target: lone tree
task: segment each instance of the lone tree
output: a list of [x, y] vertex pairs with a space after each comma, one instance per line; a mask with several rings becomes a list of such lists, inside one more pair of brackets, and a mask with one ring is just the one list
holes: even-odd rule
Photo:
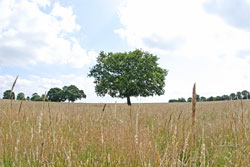
[[104, 96], [108, 94], [112, 97], [127, 98], [127, 104], [131, 105], [130, 97], [135, 96], [135, 97], [140, 96], [144, 97], [156, 95], [164, 95], [165, 78], [167, 75], [167, 70], [159, 67], [157, 62], [159, 58], [147, 52], [142, 51], [137, 49], [137, 50], [130, 52], [120, 53], [105, 53], [102, 51], [99, 55], [97, 59], [97, 64], [90, 70], [89, 77], [95, 77], [94, 83], [96, 84], [95, 89], [98, 96]]
[[3, 99], [13, 99], [14, 101], [15, 97], [15, 93], [13, 91], [11, 94], [11, 90], [6, 90], [3, 94]]
[[22, 93], [18, 93], [17, 98], [17, 100], [25, 100], [25, 94], [21, 92]]

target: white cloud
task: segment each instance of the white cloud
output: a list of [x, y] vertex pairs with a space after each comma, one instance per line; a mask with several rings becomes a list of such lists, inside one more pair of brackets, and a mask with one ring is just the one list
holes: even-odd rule
[[[214, 14], [208, 13], [205, 9], [205, 5], [210, 1], [206, 0], [199, 1], [193, 0], [188, 1], [184, 0], [126, 0], [125, 6], [121, 7], [119, 13], [120, 21], [123, 27], [114, 31], [127, 41], [129, 45], [135, 48], [140, 48], [154, 53], [160, 56], [160, 65], [170, 70], [166, 82], [166, 95], [161, 97], [152, 99], [154, 101], [165, 101], [170, 98], [183, 96], [186, 97], [191, 96], [193, 82], [197, 82], [199, 93], [206, 96], [215, 95], [221, 95], [225, 93], [247, 89], [250, 84], [250, 77], [248, 73], [250, 69], [250, 55], [248, 51], [250, 50], [250, 32], [244, 30], [236, 26], [232, 26], [223, 20], [224, 18]], [[236, 19], [241, 20], [242, 15], [236, 15]]]
[[59, 22], [57, 22], [58, 24], [58, 30], [64, 32], [72, 32], [76, 30], [76, 31], [81, 29], [79, 25], [75, 23], [76, 16], [74, 15], [71, 7], [66, 8], [61, 6], [59, 3], [55, 3], [54, 6], [53, 11], [52, 9], [51, 16], [58, 18]]
[[[26, 65], [31, 63], [34, 64], [38, 62], [68, 64], [74, 67], [79, 68], [90, 62], [91, 58], [86, 52], [86, 50], [80, 46], [76, 39], [72, 41], [74, 33], [80, 30], [80, 26], [76, 22], [76, 16], [73, 12], [71, 7], [64, 7], [55, 2], [52, 6], [48, 0], [31, 0], [33, 1], [23, 0], [19, 1], [15, 0], [11, 0], [7, 1], [0, 1], [0, 53], [0, 65]], [[52, 7], [51, 12], [47, 13], [43, 12], [40, 7], [47, 9], [48, 5]]]
[[82, 67], [82, 65], [87, 64], [89, 64], [91, 59], [89, 57], [93, 56], [92, 55], [88, 57], [88, 56], [87, 52], [83, 49], [81, 48], [79, 44], [73, 44], [72, 51], [72, 56], [68, 61], [69, 63], [73, 65], [73, 67], [78, 68]]

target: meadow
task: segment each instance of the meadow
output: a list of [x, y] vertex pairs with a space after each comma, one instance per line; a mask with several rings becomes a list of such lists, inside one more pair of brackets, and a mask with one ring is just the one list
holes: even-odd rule
[[131, 108], [125, 104], [106, 104], [68, 103], [36, 102], [0, 100], [0, 166], [16, 166], [20, 167], [33, 166], [52, 166], [61, 167], [94, 166], [98, 167], [105, 166], [122, 166], [126, 167], [131, 166], [190, 166], [241, 166], [245, 167], [250, 166], [250, 100], [227, 101], [221, 102], [198, 102], [194, 126], [192, 126], [192, 107], [191, 103], [183, 103], [133, 104]]

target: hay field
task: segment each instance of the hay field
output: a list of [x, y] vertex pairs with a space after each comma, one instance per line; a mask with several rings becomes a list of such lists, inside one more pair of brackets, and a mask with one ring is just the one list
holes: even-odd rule
[[125, 104], [107, 104], [106, 108], [102, 112], [104, 104], [78, 104], [64, 103], [30, 102], [13, 101], [12, 106], [9, 100], [0, 100], [0, 166], [18, 166], [22, 167], [31, 166], [54, 166], [61, 167], [65, 166], [69, 167], [86, 166], [159, 166], [241, 166], [245, 167], [250, 166], [250, 101], [203, 102], [197, 103], [196, 119], [195, 126], [192, 128], [191, 103], [161, 104], [133, 104], [131, 109]]

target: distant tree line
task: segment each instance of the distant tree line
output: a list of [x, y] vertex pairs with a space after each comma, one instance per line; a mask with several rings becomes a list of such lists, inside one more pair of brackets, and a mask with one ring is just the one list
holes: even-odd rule
[[23, 100], [32, 101], [41, 101], [46, 100], [44, 101], [59, 102], [64, 102], [66, 101], [73, 102], [79, 99], [86, 98], [86, 95], [83, 90], [78, 89], [75, 85], [71, 85], [69, 86], [65, 86], [61, 89], [56, 87], [55, 88], [51, 88], [48, 92], [47, 95], [43, 94], [41, 96], [37, 93], [33, 93], [31, 97], [27, 96], [26, 98], [25, 95], [23, 92], [18, 93], [16, 97], [15, 94], [13, 91], [11, 94], [11, 90], [6, 90], [3, 94], [3, 99]]
[[[250, 92], [246, 91], [248, 90], [243, 90], [242, 92], [232, 93], [230, 95], [214, 96], [216, 97], [212, 96], [211, 96], [207, 98], [203, 96], [197, 95], [196, 101], [200, 102], [209, 101], [218, 101], [233, 100], [246, 99], [250, 99]], [[178, 102], [191, 102], [192, 100], [192, 98], [190, 97], [186, 99], [182, 97], [182, 98], [175, 99], [171, 99], [170, 98], [169, 103]]]

